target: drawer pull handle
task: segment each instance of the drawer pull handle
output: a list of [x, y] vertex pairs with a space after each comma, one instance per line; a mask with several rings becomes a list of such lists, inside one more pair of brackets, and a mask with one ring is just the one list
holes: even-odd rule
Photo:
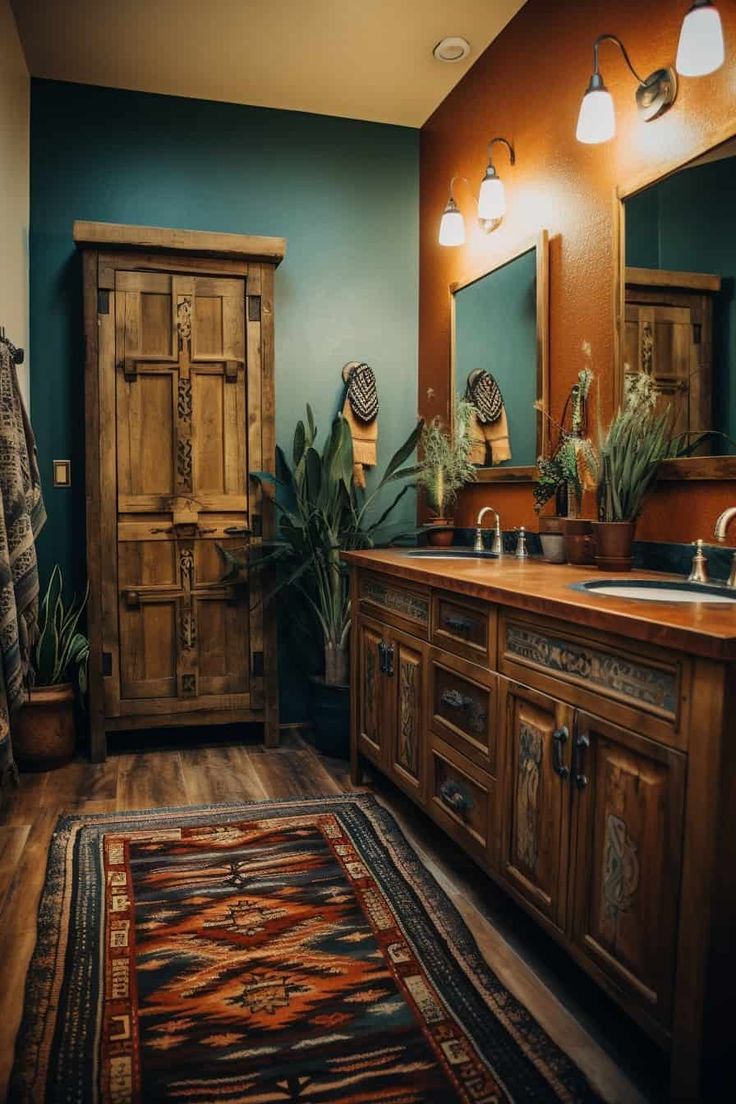
[[458, 690], [446, 690], [441, 694], [440, 703], [452, 709], [465, 711], [469, 709], [473, 703], [472, 698], [461, 694]]
[[575, 783], [578, 789], [584, 789], [588, 784], [588, 778], [584, 771], [585, 750], [590, 747], [590, 741], [588, 735], [583, 733], [578, 735], [575, 740], [574, 748], [573, 771]]
[[442, 800], [447, 806], [457, 813], [464, 816], [472, 807], [472, 801], [470, 797], [456, 781], [447, 778], [439, 787], [439, 793]]
[[563, 725], [555, 730], [552, 735], [553, 743], [553, 762], [555, 771], [564, 781], [568, 778], [570, 773], [569, 768], [563, 764], [563, 748], [569, 737], [569, 732], [567, 726]]
[[464, 635], [470, 632], [474, 624], [469, 620], [464, 618], [453, 616], [446, 616], [444, 622], [446, 627], [456, 632]]

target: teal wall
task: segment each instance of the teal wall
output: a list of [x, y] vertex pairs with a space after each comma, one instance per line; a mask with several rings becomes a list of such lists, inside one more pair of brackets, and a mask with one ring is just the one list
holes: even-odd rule
[[494, 375], [502, 394], [507, 416], [512, 459], [503, 465], [534, 465], [536, 461], [536, 416], [534, 409], [537, 393], [536, 249], [532, 249], [457, 292], [455, 298], [456, 388], [460, 397], [464, 395], [468, 374], [479, 367]]
[[[730, 157], [681, 171], [626, 201], [626, 263], [633, 266], [717, 274], [722, 277], [722, 286], [714, 301], [714, 428], [736, 438], [736, 157]], [[716, 440], [712, 452], [735, 452], [736, 446]]]
[[[321, 116], [39, 80], [33, 80], [31, 107], [30, 344], [32, 420], [37, 437], [49, 520], [38, 544], [43, 574], [55, 560], [78, 588], [84, 578], [84, 435], [81, 267], [72, 242], [72, 220], [81, 219], [282, 236], [287, 239], [287, 257], [276, 273], [276, 357], [277, 439], [290, 444], [294, 423], [310, 400], [320, 426], [327, 429], [342, 391], [340, 369], [347, 360], [364, 359], [376, 370], [380, 393], [379, 466], [385, 463], [415, 423], [417, 400], [418, 250], [418, 130]], [[51, 488], [51, 460], [71, 457], [73, 486], [67, 490]], [[411, 494], [404, 497], [400, 520], [413, 527], [415, 513]]]

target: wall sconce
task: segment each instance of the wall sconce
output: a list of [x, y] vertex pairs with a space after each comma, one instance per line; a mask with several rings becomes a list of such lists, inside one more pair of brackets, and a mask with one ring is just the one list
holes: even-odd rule
[[[494, 137], [488, 144], [488, 162], [484, 176], [481, 182], [477, 203], [477, 216], [479, 225], [485, 233], [490, 233], [500, 225], [506, 213], [505, 189], [492, 161], [492, 146], [497, 143], [505, 145], [509, 153], [510, 166], [515, 164], [515, 153], [513, 147], [504, 137]], [[439, 245], [452, 247], [465, 244], [465, 225], [463, 216], [454, 197], [454, 190], [455, 181], [462, 180], [470, 187], [466, 177], [454, 175], [450, 183], [449, 198], [441, 219], [439, 234]]]
[[676, 70], [681, 76], [696, 77], [707, 75], [715, 71], [723, 65], [725, 57], [723, 33], [720, 15], [712, 0], [695, 0], [684, 18], [680, 35], [676, 60]]
[[677, 88], [676, 73], [670, 68], [658, 69], [644, 79], [634, 69], [624, 45], [618, 37], [610, 34], [603, 34], [596, 39], [593, 46], [594, 67], [588, 87], [581, 103], [576, 132], [577, 141], [588, 144], [604, 143], [615, 136], [615, 110], [612, 98], [603, 81], [600, 71], [598, 53], [602, 43], [611, 42], [618, 46], [629, 69], [637, 81], [636, 101], [640, 117], [645, 121], [652, 121], [667, 111], [676, 98]]

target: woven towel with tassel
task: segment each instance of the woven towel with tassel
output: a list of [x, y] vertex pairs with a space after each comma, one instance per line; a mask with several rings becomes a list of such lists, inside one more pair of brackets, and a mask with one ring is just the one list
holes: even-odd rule
[[466, 385], [465, 398], [473, 407], [474, 417], [470, 430], [475, 442], [469, 458], [473, 464], [484, 465], [490, 451], [491, 463], [495, 465], [511, 459], [511, 451], [507, 418], [503, 398], [497, 383], [492, 375], [483, 369], [477, 369], [469, 374]]
[[371, 367], [362, 362], [354, 361], [346, 363], [342, 370], [342, 378], [346, 385], [346, 390], [342, 413], [350, 428], [353, 441], [353, 476], [356, 487], [365, 487], [365, 467], [374, 467], [377, 462], [378, 416], [379, 404], [375, 376]]

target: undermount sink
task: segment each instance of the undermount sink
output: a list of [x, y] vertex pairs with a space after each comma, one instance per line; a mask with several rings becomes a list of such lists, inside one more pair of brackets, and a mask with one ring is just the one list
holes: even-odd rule
[[476, 552], [471, 549], [453, 548], [454, 547], [442, 548], [427, 548], [411, 550], [404, 553], [407, 557], [430, 559], [436, 558], [441, 559], [475, 560], [486, 559], [497, 559], [496, 554], [487, 551], [481, 552]]
[[689, 603], [725, 604], [736, 602], [736, 589], [727, 588], [722, 585], [669, 581], [618, 579], [601, 580], [598, 579], [571, 585], [575, 589], [607, 597], [631, 599], [635, 601]]

